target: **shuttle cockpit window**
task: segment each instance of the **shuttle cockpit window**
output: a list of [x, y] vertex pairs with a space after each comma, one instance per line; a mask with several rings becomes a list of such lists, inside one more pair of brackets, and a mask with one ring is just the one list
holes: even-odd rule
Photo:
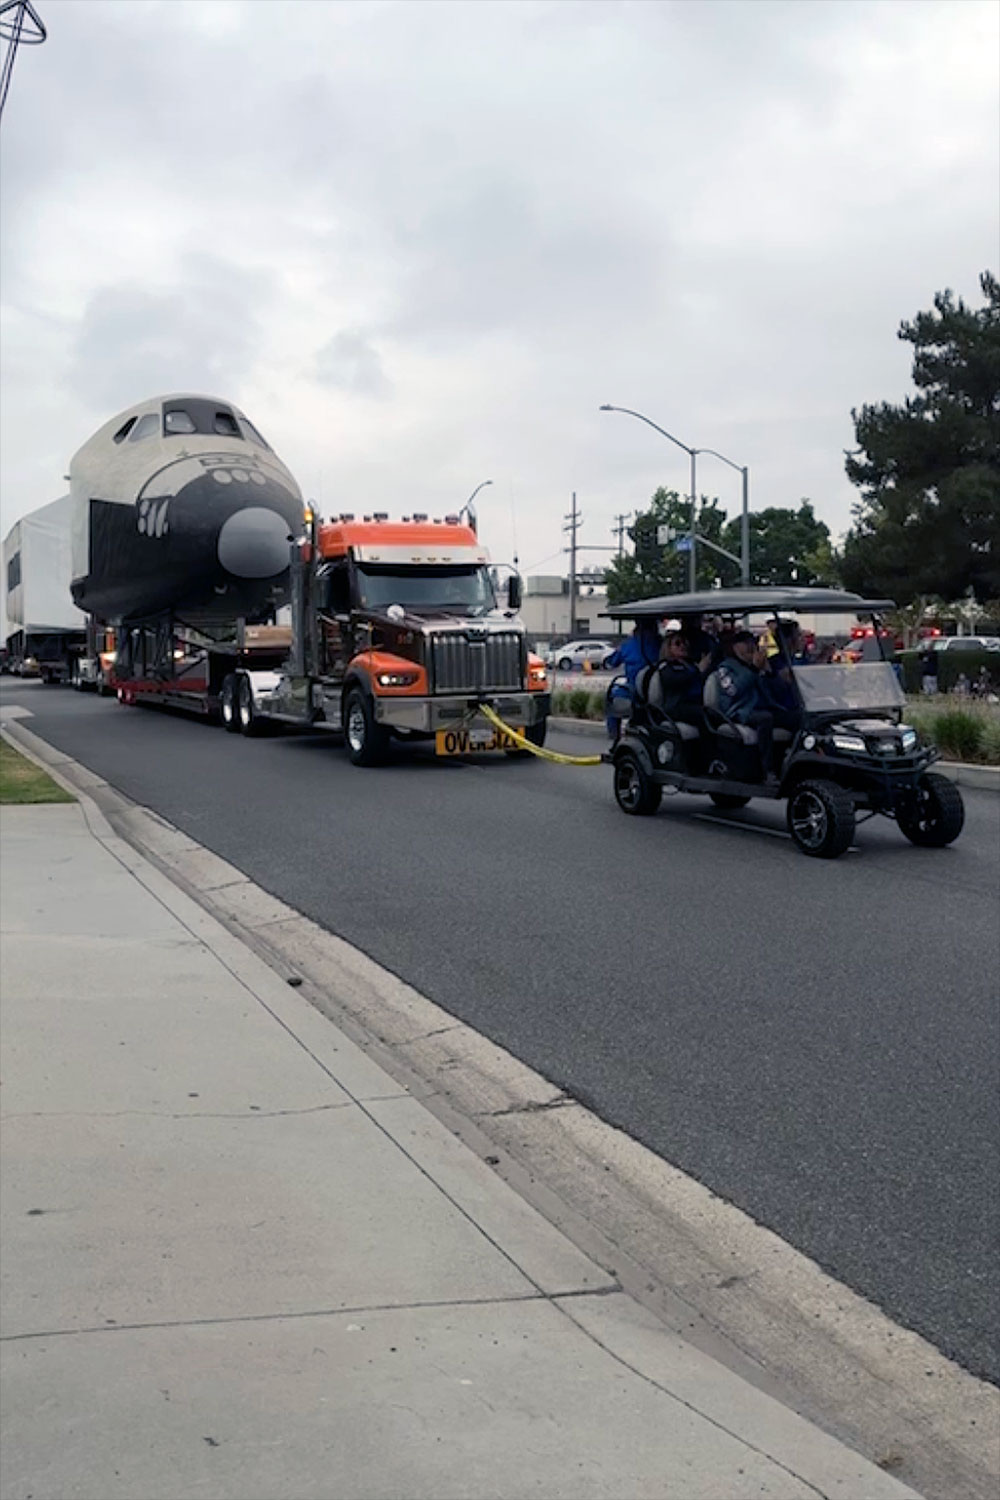
[[214, 431], [219, 434], [242, 439], [242, 435], [234, 417], [228, 412], [220, 410], [215, 413], [213, 424]]
[[249, 420], [243, 417], [242, 420], [245, 431], [251, 441], [264, 448], [269, 450], [269, 445], [259, 432]]
[[155, 413], [147, 413], [139, 419], [129, 434], [129, 442], [135, 442], [150, 437], [159, 433], [159, 416]]
[[113, 441], [117, 444], [120, 443], [126, 439], [136, 423], [137, 418], [134, 414], [126, 421], [114, 435]]
[[190, 434], [196, 432], [196, 426], [194, 420], [188, 412], [182, 409], [173, 409], [165, 412], [163, 420], [164, 434], [169, 435]]

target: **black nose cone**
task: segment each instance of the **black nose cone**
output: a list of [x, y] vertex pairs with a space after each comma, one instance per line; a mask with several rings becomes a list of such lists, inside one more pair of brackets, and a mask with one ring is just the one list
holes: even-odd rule
[[264, 579], [274, 577], [288, 569], [290, 524], [277, 511], [262, 507], [247, 507], [231, 515], [221, 527], [218, 538], [218, 559], [225, 571], [234, 577], [248, 579]]

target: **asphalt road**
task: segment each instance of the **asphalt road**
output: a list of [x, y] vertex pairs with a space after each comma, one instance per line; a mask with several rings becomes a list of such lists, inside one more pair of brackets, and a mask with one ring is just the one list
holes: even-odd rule
[[[675, 797], [652, 819], [627, 819], [614, 804], [608, 771], [505, 760], [440, 761], [418, 750], [377, 771], [352, 768], [336, 742], [318, 735], [247, 741], [193, 720], [4, 679], [1, 699], [31, 708], [31, 729], [246, 872], [254, 881], [357, 946], [654, 1150], [733, 1202], [974, 1372], [1000, 1381], [997, 1249], [1000, 1221], [1000, 1038], [998, 1031], [1000, 797], [968, 790], [966, 830], [950, 850], [915, 849], [884, 819], [860, 827], [856, 849], [835, 862], [807, 860], [784, 837], [781, 809], [761, 804], [724, 816], [699, 799]], [[553, 734], [553, 746], [593, 753], [597, 742]]]

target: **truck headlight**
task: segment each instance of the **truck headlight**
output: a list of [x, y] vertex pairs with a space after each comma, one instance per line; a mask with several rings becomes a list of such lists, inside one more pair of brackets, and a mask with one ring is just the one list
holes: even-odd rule
[[382, 688], [399, 688], [411, 686], [418, 681], [419, 674], [415, 672], [382, 672], [377, 674], [376, 681]]
[[539, 683], [547, 681], [547, 672], [545, 666], [530, 666], [529, 671], [530, 681]]

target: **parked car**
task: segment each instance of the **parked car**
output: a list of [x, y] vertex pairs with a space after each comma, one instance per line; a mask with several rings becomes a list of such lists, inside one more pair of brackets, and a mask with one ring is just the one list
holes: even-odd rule
[[582, 667], [586, 661], [593, 667], [604, 668], [615, 649], [615, 642], [606, 639], [588, 638], [569, 642], [564, 645], [549, 651], [546, 656], [546, 665], [566, 671]]
[[970, 636], [952, 636], [933, 639], [933, 646], [936, 651], [946, 650], [951, 651], [1000, 651], [1000, 637]]

